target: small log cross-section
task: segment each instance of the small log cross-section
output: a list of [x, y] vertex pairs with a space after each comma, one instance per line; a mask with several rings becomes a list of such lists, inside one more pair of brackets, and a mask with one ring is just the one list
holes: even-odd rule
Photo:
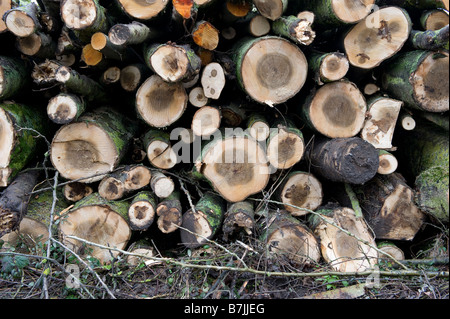
[[101, 264], [108, 263], [120, 253], [118, 251], [101, 248], [97, 246], [88, 245], [78, 240], [67, 237], [68, 236], [73, 236], [98, 244], [120, 249], [124, 249], [131, 237], [131, 231], [128, 222], [128, 214], [129, 202], [108, 201], [104, 199], [97, 193], [93, 193], [76, 203], [61, 219], [59, 226], [59, 230], [63, 243], [80, 255], [90, 255], [99, 260]]
[[85, 100], [76, 95], [72, 94], [65, 93], [61, 93], [49, 100], [47, 107], [47, 115], [54, 123], [59, 124], [66, 124], [73, 121], [76, 121], [87, 108], [87, 104]]
[[147, 131], [142, 138], [145, 152], [146, 151], [148, 159], [153, 167], [161, 169], [170, 169], [174, 167], [177, 163], [177, 155], [174, 151], [172, 147], [169, 134], [165, 132], [151, 129], [152, 130]]
[[157, 224], [158, 228], [162, 233], [167, 234], [174, 232], [180, 228], [177, 227], [182, 225], [182, 213], [183, 215], [182, 206], [180, 200], [180, 191], [174, 191], [170, 195], [159, 202], [156, 208], [156, 213], [158, 217]]
[[267, 156], [270, 163], [275, 169], [289, 169], [299, 162], [303, 157], [305, 150], [305, 141], [302, 132], [297, 128], [296, 128], [292, 122], [287, 120], [277, 122], [274, 127], [270, 130], [270, 134], [267, 140]]
[[169, 3], [169, 0], [154, 0], [150, 1], [136, 0], [117, 0], [120, 6], [124, 13], [133, 18], [143, 21], [150, 20], [157, 17], [164, 12]]
[[249, 201], [244, 201], [231, 204], [226, 212], [222, 228], [224, 235], [224, 239], [227, 240], [242, 230], [244, 230], [246, 234], [251, 235], [255, 226], [254, 213], [253, 203]]
[[153, 223], [155, 218], [156, 206], [156, 198], [152, 192], [146, 191], [141, 191], [133, 197], [128, 210], [128, 214], [130, 229], [136, 231], [146, 231]]
[[267, 228], [261, 236], [261, 241], [265, 243], [270, 255], [280, 257], [284, 256], [295, 264], [303, 266], [313, 266], [318, 263], [321, 257], [319, 244], [311, 230], [297, 219], [284, 211], [276, 212], [270, 210], [266, 220]]
[[150, 186], [154, 193], [158, 198], [166, 198], [170, 196], [175, 190], [175, 185], [172, 179], [169, 177], [158, 171], [153, 171], [152, 173], [152, 177], [150, 181]]
[[367, 108], [367, 103], [362, 93], [355, 84], [346, 80], [336, 82], [328, 83], [313, 91], [306, 97], [304, 102], [300, 106], [300, 111], [305, 122], [314, 130], [330, 138], [347, 138], [355, 136], [360, 132], [364, 125]]
[[314, 79], [318, 84], [322, 84], [336, 81], [340, 80], [345, 77], [349, 70], [350, 65], [348, 59], [346, 55], [338, 52], [328, 53], [316, 52], [312, 52], [308, 57], [308, 63], [309, 69], [314, 73]]
[[302, 216], [310, 213], [306, 210], [314, 211], [321, 205], [324, 194], [321, 182], [313, 175], [310, 173], [297, 171], [288, 174], [284, 182], [280, 186], [280, 190], [279, 195], [281, 202], [285, 204], [284, 206], [285, 210], [294, 216]]
[[194, 206], [195, 211], [191, 209], [183, 214], [182, 225], [180, 232], [182, 244], [189, 248], [196, 248], [206, 243], [208, 239], [210, 239], [220, 230], [226, 209], [225, 202], [221, 197], [211, 192], [206, 192]]
[[19, 2], [20, 5], [8, 11], [1, 17], [6, 25], [7, 29], [11, 32], [18, 37], [26, 37], [31, 35], [41, 29], [42, 27], [39, 21], [39, 17], [41, 10], [39, 6], [36, 2], [26, 1], [22, 1], [23, 3]]
[[92, 112], [86, 113], [76, 122], [67, 124], [59, 129], [54, 136], [51, 147], [51, 160], [54, 166], [61, 174], [65, 178], [73, 180], [78, 179], [84, 179], [81, 181], [91, 183], [102, 179], [104, 175], [111, 172], [116, 168], [128, 149], [131, 139], [136, 131], [135, 123], [125, 117], [116, 111], [106, 108], [99, 108]]
[[226, 80], [224, 70], [222, 66], [219, 63], [213, 62], [205, 66], [202, 73], [201, 78], [201, 82], [204, 92], [205, 97], [217, 100], [220, 96], [226, 84]]
[[[316, 211], [317, 214], [310, 215], [309, 222], [315, 234], [320, 240], [320, 248], [324, 259], [335, 270], [341, 272], [363, 272], [374, 268], [378, 262], [378, 251], [374, 248], [376, 244], [366, 223], [362, 216], [357, 216], [353, 209], [345, 207], [324, 206]], [[337, 227], [338, 225], [342, 230]]]
[[271, 36], [253, 39], [251, 38], [246, 38], [238, 43], [234, 49], [234, 61], [236, 65], [236, 76], [241, 87], [251, 98], [260, 103], [272, 106], [285, 102], [297, 94], [305, 84], [308, 71], [308, 66], [306, 58], [300, 48], [287, 40]]

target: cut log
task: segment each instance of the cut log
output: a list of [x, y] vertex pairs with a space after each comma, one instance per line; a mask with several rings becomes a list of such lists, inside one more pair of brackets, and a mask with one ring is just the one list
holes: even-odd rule
[[172, 179], [169, 177], [158, 171], [153, 171], [152, 173], [152, 177], [150, 183], [151, 188], [156, 196], [159, 198], [166, 198], [170, 196], [174, 191], [175, 189], [175, 185]]
[[25, 37], [18, 37], [16, 43], [18, 50], [22, 53], [26, 55], [35, 57], [40, 58], [54, 58], [56, 49], [56, 44], [49, 35], [41, 32], [37, 32]]
[[438, 30], [429, 30], [425, 31], [413, 30], [412, 31], [409, 38], [409, 42], [413, 48], [420, 50], [431, 50], [429, 51], [449, 50], [449, 25], [447, 24], [446, 26]]
[[55, 133], [51, 147], [51, 160], [55, 168], [60, 172], [61, 176], [70, 180], [80, 179], [84, 182], [91, 183], [102, 179], [104, 175], [114, 170], [127, 152], [131, 139], [136, 132], [137, 128], [136, 123], [125, 117], [116, 111], [108, 108], [99, 108], [80, 117], [77, 122], [66, 124]]
[[379, 167], [377, 173], [383, 175], [388, 175], [394, 173], [397, 169], [399, 164], [397, 158], [392, 154], [384, 150], [379, 150]]
[[120, 253], [115, 250], [110, 250], [87, 244], [66, 236], [74, 236], [90, 242], [114, 248], [123, 249], [125, 248], [131, 236], [131, 231], [129, 226], [127, 213], [130, 204], [126, 202], [117, 202], [107, 201], [101, 197], [98, 193], [94, 193], [89, 196], [84, 198], [75, 204], [61, 219], [59, 226], [60, 236], [64, 244], [82, 256], [89, 255], [99, 260], [100, 264], [106, 264], [110, 262]]
[[283, 16], [276, 20], [272, 24], [272, 30], [275, 34], [286, 38], [298, 44], [308, 46], [315, 40], [316, 34], [311, 27], [311, 23], [307, 20], [298, 18], [297, 16]]
[[177, 155], [172, 148], [169, 134], [165, 132], [157, 130], [150, 130], [142, 137], [142, 141], [149, 160], [152, 166], [161, 169], [170, 169], [174, 167], [177, 163]]
[[182, 226], [182, 219], [183, 209], [180, 200], [180, 191], [174, 191], [167, 197], [158, 204], [156, 209], [156, 213], [158, 217], [157, 224], [158, 228], [162, 233], [167, 234], [172, 233], [179, 229], [178, 226]]
[[37, 182], [39, 174], [38, 170], [31, 170], [19, 174], [14, 180], [0, 195], [0, 238], [7, 234], [18, 229], [19, 225], [26, 213], [28, 204], [31, 197], [31, 193]]
[[193, 117], [191, 129], [196, 136], [204, 137], [203, 136], [207, 137], [211, 135], [219, 129], [221, 122], [221, 112], [219, 108], [215, 107], [208, 106], [204, 106], [195, 112]]
[[367, 119], [361, 132], [361, 138], [372, 144], [375, 148], [382, 149], [392, 149], [392, 140], [400, 111], [404, 103], [401, 101], [384, 96], [376, 96], [371, 98], [367, 102]]
[[176, 122], [183, 114], [187, 106], [188, 96], [185, 89], [181, 83], [167, 83], [159, 75], [151, 75], [139, 88], [136, 95], [136, 106], [139, 116], [147, 123], [151, 126], [157, 128], [164, 128]]
[[367, 103], [362, 93], [355, 84], [346, 80], [326, 84], [311, 92], [300, 105], [301, 108], [299, 112], [309, 127], [325, 136], [332, 138], [347, 138], [356, 136], [362, 129], [365, 121], [365, 117], [367, 109]]
[[369, 143], [358, 137], [330, 139], [317, 137], [308, 149], [306, 157], [310, 160], [312, 169], [319, 175], [331, 181], [348, 183], [353, 184], [364, 184], [373, 178], [376, 174], [379, 167], [379, 155], [378, 150]]
[[326, 28], [343, 26], [357, 23], [367, 17], [375, 4], [375, 0], [349, 1], [334, 0], [326, 1], [320, 1], [308, 0], [306, 3], [306, 9], [315, 13], [315, 24], [320, 28]]
[[[405, 255], [403, 251], [397, 246], [393, 243], [388, 241], [383, 241], [378, 243], [377, 244], [377, 248], [393, 257], [398, 261], [405, 260]], [[390, 257], [388, 259], [386, 255], [381, 255], [380, 253], [380, 259], [386, 261], [386, 258], [389, 262]]]
[[[356, 214], [351, 208], [343, 207], [324, 206], [315, 212], [321, 216], [315, 214], [309, 216], [309, 222], [315, 234], [320, 240], [320, 250], [325, 261], [335, 270], [341, 272], [363, 272], [374, 268], [378, 261], [378, 251], [374, 248], [376, 244], [363, 217]], [[339, 226], [342, 230], [336, 227], [335, 225]]]
[[285, 257], [292, 262], [298, 265], [305, 266], [313, 266], [317, 264], [321, 257], [319, 244], [314, 235], [308, 227], [292, 216], [288, 213], [284, 211], [279, 212], [269, 211], [266, 221], [267, 227], [260, 239], [265, 243], [270, 255], [278, 258]]
[[40, 111], [28, 106], [11, 102], [5, 102], [0, 104], [0, 187], [7, 187], [17, 175], [37, 154], [43, 139], [39, 138], [39, 134], [46, 134], [46, 122], [45, 117]]
[[400, 51], [408, 39], [411, 32], [412, 23], [408, 14], [405, 10], [397, 7], [385, 7], [373, 13], [363, 21], [359, 22], [346, 36], [344, 42], [345, 50], [351, 65], [364, 69], [372, 69], [378, 66], [384, 61], [393, 56]]
[[121, 73], [121, 69], [119, 67], [115, 66], [111, 66], [106, 69], [102, 74], [100, 78], [100, 83], [105, 86], [108, 86], [116, 84], [120, 82]]
[[26, 64], [23, 60], [16, 58], [12, 57], [0, 56], [0, 101], [13, 97], [26, 87], [29, 82], [28, 69]]
[[153, 19], [163, 14], [167, 7], [170, 1], [164, 0], [145, 1], [139, 0], [117, 0], [120, 6], [124, 13], [133, 18], [144, 21]]
[[255, 214], [254, 210], [253, 203], [249, 201], [244, 201], [231, 204], [228, 208], [225, 214], [222, 229], [225, 241], [227, 241], [233, 237], [237, 236], [243, 230], [247, 235], [251, 235], [253, 233], [255, 226]]
[[2, 18], [6, 12], [10, 10], [12, 7], [12, 0], [3, 0], [1, 1], [0, 2], [0, 34], [5, 32], [8, 30], [6, 25]]
[[411, 131], [415, 129], [416, 125], [416, 122], [413, 116], [410, 114], [406, 112], [401, 112], [399, 116], [399, 121], [402, 128], [407, 131]]
[[189, 95], [189, 102], [194, 106], [199, 108], [207, 105], [209, 101], [209, 99], [205, 96], [204, 92], [203, 87], [199, 86], [190, 90]]
[[156, 30], [152, 29], [144, 24], [136, 21], [131, 22], [133, 23], [125, 24], [117, 24], [112, 27], [109, 31], [108, 35], [109, 39], [113, 45], [120, 46], [127, 46], [144, 43], [148, 40], [158, 38], [159, 34]]
[[127, 59], [128, 55], [127, 48], [121, 45], [116, 45], [112, 43], [107, 35], [101, 32], [95, 32], [91, 37], [90, 43], [93, 49], [101, 52], [106, 58], [111, 59], [123, 61]]
[[207, 21], [201, 20], [196, 23], [192, 32], [192, 36], [194, 43], [203, 48], [207, 50], [214, 50], [218, 47], [219, 43], [219, 31], [214, 26], [214, 25]]
[[77, 120], [86, 109], [87, 105], [86, 101], [78, 96], [73, 94], [61, 93], [56, 96], [50, 99], [47, 108], [47, 114], [51, 121], [57, 124], [66, 124]]
[[430, 112], [444, 112], [449, 110], [449, 87], [448, 83], [449, 65], [449, 54], [444, 52], [438, 53], [420, 50], [416, 50], [397, 55], [384, 69], [384, 73], [381, 79], [383, 89], [393, 97], [402, 100], [409, 107]]
[[130, 229], [136, 231], [144, 231], [148, 230], [153, 223], [155, 218], [156, 206], [156, 199], [153, 193], [148, 191], [141, 191], [133, 197], [128, 210], [128, 214]]
[[61, 18], [67, 28], [71, 29], [79, 40], [84, 43], [89, 43], [92, 35], [97, 32], [107, 32], [109, 25], [105, 8], [101, 6], [98, 0], [61, 0]]
[[28, 1], [21, 1], [18, 6], [14, 8], [7, 11], [2, 17], [3, 20], [8, 30], [18, 37], [26, 37], [31, 35], [42, 28], [42, 27], [39, 21], [39, 17], [41, 10], [39, 6], [36, 2]]
[[216, 62], [212, 62], [205, 66], [202, 73], [201, 78], [201, 83], [204, 91], [205, 97], [210, 98], [215, 100], [219, 99], [220, 96], [225, 86], [226, 82], [225, 73], [223, 68], [220, 64]]
[[397, 173], [386, 175], [378, 175], [372, 180], [362, 186], [355, 187], [354, 189], [366, 220], [374, 232], [377, 239], [392, 240], [403, 240], [412, 241], [421, 228], [425, 219], [425, 215], [414, 202], [414, 192], [406, 183], [403, 177]]
[[280, 18], [287, 9], [289, 1], [290, 0], [253, 0], [253, 2], [256, 7], [262, 16], [263, 16], [273, 21]]
[[136, 92], [137, 90], [148, 77], [150, 75], [150, 71], [144, 64], [138, 63], [134, 64], [128, 65], [121, 70], [120, 75], [120, 84], [123, 89], [127, 92]]
[[340, 80], [346, 76], [349, 70], [349, 62], [347, 58], [344, 54], [337, 52], [328, 53], [316, 52], [312, 52], [308, 57], [308, 65], [311, 72], [313, 73], [314, 79], [319, 85]]
[[284, 103], [298, 93], [305, 84], [308, 71], [307, 60], [303, 53], [298, 47], [287, 40], [274, 37], [268, 36], [255, 39], [245, 39], [238, 43], [234, 48], [234, 62], [236, 66], [236, 75], [240, 86], [251, 98], [260, 103], [272, 106], [278, 104]]
[[165, 44], [151, 44], [144, 49], [144, 59], [149, 68], [159, 75], [162, 79], [168, 82], [177, 82], [182, 81], [187, 82], [193, 79], [197, 75], [199, 74], [201, 66], [201, 61], [189, 45], [178, 45], [171, 43], [167, 43]]
[[[27, 206], [26, 213], [21, 220], [18, 229], [9, 233], [1, 238], [5, 243], [4, 247], [12, 247], [16, 248], [20, 247], [18, 251], [25, 253], [44, 253], [44, 246], [49, 238], [49, 228], [53, 202], [53, 190], [42, 192], [36, 194], [30, 195], [30, 199]], [[52, 235], [57, 234], [57, 227], [55, 222], [66, 209], [68, 208], [69, 204], [62, 195], [59, 189], [56, 193], [55, 205], [53, 213]]]
[[249, 196], [258, 193], [266, 187], [269, 179], [269, 169], [268, 160], [265, 152], [258, 142], [241, 131], [242, 132], [227, 132], [219, 138], [216, 138], [207, 144], [202, 148], [201, 155], [195, 161], [195, 170], [209, 180], [216, 191], [225, 199], [230, 202], [237, 202], [245, 200]]
[[259, 142], [264, 141], [266, 141], [270, 134], [270, 126], [268, 121], [264, 116], [263, 114], [259, 113], [253, 113], [248, 117], [247, 126], [249, 133], [253, 138]]
[[79, 182], [74, 182], [66, 184], [65, 184], [63, 188], [63, 193], [66, 200], [70, 202], [77, 202], [85, 197], [89, 196], [90, 195], [94, 192], [92, 187], [87, 184]]
[[35, 65], [31, 73], [31, 77], [33, 81], [38, 87], [42, 88], [51, 87], [55, 86], [58, 82], [56, 79], [56, 73], [58, 69], [63, 65], [55, 60], [46, 60], [46, 61]]
[[420, 19], [421, 25], [424, 30], [428, 30], [435, 31], [441, 29], [447, 25], [449, 24], [449, 14], [447, 11], [436, 9], [432, 10], [427, 10], [423, 12]]
[[83, 47], [81, 54], [81, 60], [88, 66], [94, 66], [99, 68], [103, 68], [104, 64], [105, 66], [106, 61], [103, 55], [100, 51], [95, 50], [90, 43]]
[[[296, 171], [288, 174], [279, 188], [279, 194], [278, 196], [281, 202], [285, 204], [284, 209], [292, 215], [295, 216], [303, 216], [309, 213], [307, 210], [314, 211], [321, 206], [324, 195], [321, 182], [312, 174], [306, 172]], [[303, 211], [301, 208], [308, 209]]]
[[196, 248], [201, 246], [208, 242], [207, 240], [213, 238], [220, 229], [226, 209], [225, 202], [221, 197], [211, 192], [206, 192], [195, 205], [195, 210], [190, 209], [183, 214], [182, 223], [182, 227], [180, 230], [181, 240], [182, 244], [188, 248]]
[[290, 120], [280, 121], [275, 122], [271, 130], [267, 142], [267, 158], [272, 166], [277, 169], [289, 169], [299, 162], [303, 157], [305, 150], [305, 141], [302, 133]]
[[413, 131], [402, 131], [398, 137], [402, 142], [399, 152], [399, 159], [402, 163], [406, 172], [411, 175], [411, 178], [415, 179], [414, 186], [416, 196], [415, 200], [419, 208], [435, 219], [448, 223], [449, 213], [449, 146], [448, 131], [443, 130], [431, 124], [420, 121]]
[[239, 127], [243, 124], [247, 117], [246, 113], [244, 102], [239, 103], [235, 102], [234, 102], [227, 104], [223, 105], [220, 107], [222, 116], [222, 120], [223, 126], [228, 127]]
[[151, 245], [147, 240], [138, 240], [140, 241], [133, 242], [130, 246], [127, 251], [135, 255], [127, 255], [126, 260], [127, 264], [133, 267], [139, 267], [141, 263], [145, 264], [147, 266], [151, 265], [155, 263], [155, 261], [151, 259], [145, 257], [155, 257], [154, 249]]
[[212, 0], [172, 0], [174, 11], [173, 15], [171, 16], [177, 15], [182, 18], [181, 19], [185, 20], [190, 19], [196, 16], [198, 12], [198, 6], [203, 4], [204, 1], [206, 3]]
[[66, 87], [71, 92], [79, 95], [84, 97], [88, 101], [92, 101], [103, 102], [107, 101], [107, 94], [104, 89], [99, 83], [71, 68], [66, 66], [62, 66], [57, 69], [55, 76], [55, 79]]
[[239, 19], [236, 23], [236, 31], [244, 33], [254, 37], [261, 37], [267, 35], [271, 30], [271, 23], [268, 19], [261, 15], [257, 13], [249, 13], [245, 18]]

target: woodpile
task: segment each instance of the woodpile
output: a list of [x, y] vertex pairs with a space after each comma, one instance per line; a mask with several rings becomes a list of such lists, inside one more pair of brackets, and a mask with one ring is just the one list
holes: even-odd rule
[[252, 236], [264, 244], [269, 255], [286, 258], [296, 264], [311, 266], [323, 260], [335, 270], [346, 272], [364, 271], [373, 267], [383, 251], [393, 251], [391, 243], [411, 243], [427, 224], [449, 224], [449, 152], [448, 148], [449, 74], [449, 21], [447, 0], [367, 0], [359, 1], [281, 0], [0, 0], [0, 237], [12, 245], [20, 233], [45, 242], [51, 234], [80, 255], [88, 253], [107, 264], [119, 252], [84, 243], [88, 242], [130, 251], [138, 249], [153, 257], [152, 238], [194, 249], [212, 241], [227, 242]]

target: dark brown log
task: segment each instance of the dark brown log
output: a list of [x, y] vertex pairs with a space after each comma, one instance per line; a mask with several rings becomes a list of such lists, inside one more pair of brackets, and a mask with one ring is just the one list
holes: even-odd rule
[[167, 234], [172, 233], [179, 229], [178, 226], [182, 226], [182, 218], [183, 210], [182, 205], [180, 201], [180, 191], [174, 191], [169, 196], [165, 198], [157, 205], [156, 212], [158, 218], [157, 222], [158, 228], [162, 233]]
[[311, 162], [313, 171], [325, 178], [332, 181], [349, 183], [354, 184], [363, 184], [370, 180], [376, 175], [379, 165], [379, 157], [378, 150], [369, 143], [357, 137], [351, 138], [345, 138], [329, 139], [317, 137], [312, 143], [306, 156]]

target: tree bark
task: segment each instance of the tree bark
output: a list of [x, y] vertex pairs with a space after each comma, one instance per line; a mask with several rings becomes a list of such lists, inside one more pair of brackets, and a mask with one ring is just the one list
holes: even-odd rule
[[449, 50], [449, 25], [446, 26], [438, 30], [433, 30], [435, 31], [430, 30], [426, 31], [412, 30], [409, 38], [409, 42], [413, 48], [420, 50], [431, 50], [429, 51]]
[[7, 187], [17, 175], [36, 155], [40, 148], [44, 140], [38, 134], [46, 134], [45, 126], [47, 122], [44, 115], [34, 108], [24, 105], [11, 102], [0, 103], [0, 187]]
[[133, 23], [125, 24], [117, 24], [111, 27], [108, 34], [109, 39], [111, 43], [117, 46], [127, 46], [139, 44], [143, 43], [151, 39], [157, 38], [161, 34], [154, 29], [152, 29], [144, 24], [136, 21], [131, 22]]
[[27, 64], [23, 60], [16, 58], [12, 57], [0, 56], [0, 101], [2, 101], [15, 96], [23, 89], [28, 85], [29, 81]]
[[306, 156], [311, 162], [312, 169], [319, 175], [331, 181], [348, 183], [353, 184], [363, 184], [369, 181], [376, 175], [379, 165], [379, 159], [378, 150], [369, 143], [358, 137], [330, 139], [316, 137], [308, 151]]
[[39, 174], [38, 170], [29, 170], [31, 171], [24, 172], [18, 175], [14, 180], [0, 195], [0, 238], [7, 234], [18, 229], [19, 225], [26, 213], [28, 204], [31, 197], [31, 193], [37, 182]]
[[420, 50], [416, 50], [400, 54], [387, 64], [384, 70], [381, 80], [383, 89], [393, 97], [404, 101], [407, 106], [411, 108], [431, 112], [444, 112], [449, 110], [448, 86], [449, 54], [443, 52], [439, 53]]
[[206, 192], [195, 205], [195, 212], [191, 209], [183, 214], [182, 225], [180, 232], [182, 244], [189, 248], [197, 248], [208, 242], [207, 239], [211, 239], [219, 230], [222, 224], [226, 208], [224, 199], [212, 192]]

